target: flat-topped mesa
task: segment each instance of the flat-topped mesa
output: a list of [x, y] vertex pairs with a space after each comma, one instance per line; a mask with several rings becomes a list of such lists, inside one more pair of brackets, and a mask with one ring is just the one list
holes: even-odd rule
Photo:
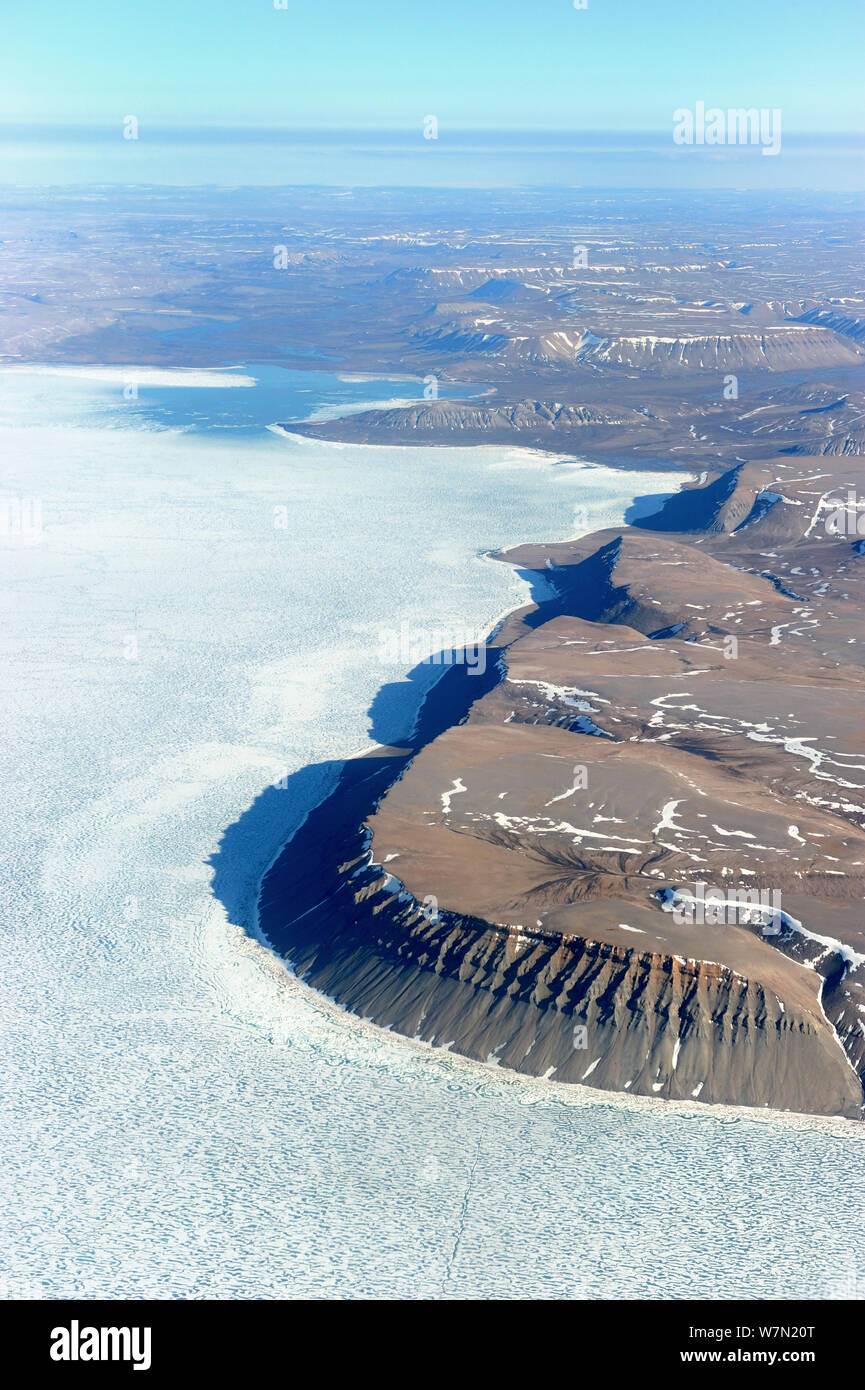
[[820, 477], [820, 468], [779, 460], [732, 469], [672, 500], [639, 528], [615, 529], [553, 545], [522, 546], [497, 558], [544, 575], [553, 596], [508, 618], [494, 637], [498, 682], [475, 693], [465, 679], [462, 709], [447, 728], [428, 718], [429, 736], [388, 775], [375, 773], [366, 805], [347, 794], [318, 810], [264, 894], [266, 929], [308, 982], [383, 1027], [529, 1074], [643, 1095], [861, 1117], [865, 1071], [865, 929], [865, 769], [862, 762], [862, 558], [852, 539], [823, 525], [850, 479]]
[[[426, 1040], [447, 1041], [475, 1056], [493, 1054], [518, 1069], [578, 1081], [566, 1044], [567, 1023], [588, 1025], [586, 1067], [601, 1058], [586, 1083], [684, 1097], [703, 1083], [699, 1098], [856, 1114], [863, 1098], [852, 1063], [865, 1062], [855, 1012], [865, 976], [856, 963], [865, 950], [858, 913], [864, 888], [865, 834], [822, 811], [789, 806], [781, 795], [722, 768], [707, 749], [697, 752], [622, 737], [594, 681], [587, 687], [548, 687], [518, 671], [474, 706], [467, 724], [450, 730], [424, 749], [370, 819], [373, 859], [391, 874], [373, 911], [387, 915], [394, 903], [421, 918], [410, 923], [418, 953], [407, 943], [389, 964], [385, 991], [381, 965], [376, 966], [377, 998], [364, 1001], [365, 1015], [402, 1027], [396, 1018], [378, 1011], [391, 989], [400, 1000], [423, 999], [423, 1019], [415, 1031]], [[687, 996], [711, 1009], [719, 1069], [698, 1052], [701, 1075], [658, 1073], [654, 1034], [669, 1025], [682, 1053], [696, 1025], [689, 1008], [671, 1013], [641, 968], [603, 978], [600, 992], [617, 1030], [626, 1016], [635, 1050], [620, 1049], [591, 1005], [597, 961], [578, 988], [571, 970], [575, 950], [590, 940], [618, 948], [612, 959], [653, 956], [653, 971], [672, 959], [710, 962], [745, 983], [720, 997]], [[467, 1049], [449, 1011], [445, 1023], [437, 1013], [437, 985], [405, 980], [405, 961], [422, 971], [442, 972], [423, 918], [441, 911], [451, 972], [471, 984], [472, 1009], [486, 1053]], [[736, 909], [723, 924], [690, 922], [663, 911], [657, 894], [672, 887], [694, 896], [705, 879], [735, 901], [743, 889], [781, 903], [786, 918], [775, 935], [764, 937], [765, 917]], [[463, 955], [465, 924], [526, 939], [518, 953], [521, 1007], [518, 1026], [501, 1008], [502, 979], [478, 969], [476, 951]], [[823, 972], [851, 1031], [847, 1057], [819, 1005]], [[525, 1010], [554, 1007], [563, 1016], [537, 1024], [546, 1046], [535, 1054]], [[808, 1036], [807, 1050], [788, 1050], [787, 1027]], [[634, 980], [649, 989], [639, 1004], [616, 988], [638, 991]], [[595, 718], [616, 732], [612, 740], [597, 737]], [[537, 934], [547, 943], [541, 955], [527, 947]], [[573, 722], [551, 725], [545, 719], [564, 713]], [[631, 1066], [640, 1047], [645, 1068]], [[493, 939], [483, 936], [484, 961]], [[786, 1020], [775, 1028], [771, 1010]]]
[[804, 367], [855, 365], [862, 362], [863, 350], [856, 341], [824, 324], [797, 323], [767, 326], [757, 331], [686, 333], [672, 330], [665, 333], [643, 332], [592, 337], [580, 354], [581, 358], [609, 368], [645, 368], [669, 374], [696, 370], [730, 372], [753, 370], [789, 371]]
[[506, 405], [437, 399], [411, 405], [360, 411], [331, 420], [284, 423], [281, 427], [292, 432], [318, 438], [348, 441], [466, 445], [507, 443], [565, 451], [571, 442], [579, 447], [596, 436], [610, 438], [612, 428], [646, 431], [648, 424], [647, 415], [623, 405], [608, 407], [584, 403], [564, 404], [558, 401], [524, 400]]
[[[494, 557], [527, 571], [541, 572], [560, 596], [560, 610], [595, 621], [623, 621], [652, 635], [670, 635], [666, 628], [681, 622], [685, 637], [714, 632], [745, 636], [752, 630], [767, 631], [774, 661], [779, 643], [828, 649], [841, 664], [861, 665], [864, 648], [855, 635], [865, 597], [865, 568], [862, 563], [865, 510], [852, 510], [850, 500], [865, 489], [865, 459], [849, 458], [838, 464], [831, 475], [818, 471], [821, 460], [751, 464], [728, 470], [701, 487], [687, 487], [666, 501], [658, 512], [629, 526], [593, 533], [564, 543], [520, 545]], [[772, 634], [780, 618], [785, 626]]]
[[[282, 425], [286, 430], [327, 440], [398, 445], [510, 445], [573, 455], [619, 468], [634, 466], [640, 454], [656, 468], [660, 458], [671, 471], [699, 467], [709, 473], [738, 471], [744, 459], [777, 458], [777, 476], [783, 477], [791, 456], [856, 456], [865, 453], [863, 418], [864, 392], [850, 387], [842, 391], [821, 385], [773, 386], [754, 393], [748, 410], [739, 410], [732, 401], [710, 396], [697, 404], [683, 397], [673, 378], [665, 379], [653, 368], [652, 408], [647, 408], [639, 372], [625, 372], [611, 393], [605, 369], [603, 380], [580, 349], [567, 380], [538, 360], [507, 367], [502, 353], [497, 354], [496, 387], [488, 388], [482, 382], [483, 355], [458, 358], [464, 364], [474, 360], [473, 373], [457, 372], [454, 379], [475, 380], [484, 397], [458, 400], [439, 398], [357, 411], [329, 421], [306, 420]], [[556, 335], [536, 348], [540, 356], [552, 352], [564, 366], [573, 350], [573, 334]], [[676, 503], [660, 524], [690, 530], [700, 526], [699, 518], [679, 515], [682, 503]], [[459, 333], [449, 329], [450, 338], [489, 339], [494, 330], [463, 325]], [[746, 462], [744, 471], [749, 477], [760, 469]], [[736, 465], [732, 471], [728, 461], [734, 442]], [[508, 398], [501, 398], [506, 388], [502, 373], [509, 377]], [[419, 384], [427, 369], [418, 362]], [[536, 394], [541, 380], [549, 394]], [[519, 346], [531, 356], [529, 340]], [[673, 435], [681, 442], [670, 448]]]
[[776, 592], [766, 578], [732, 569], [705, 551], [699, 550], [678, 536], [629, 529], [604, 531], [570, 542], [547, 546], [522, 546], [497, 557], [519, 566], [522, 571], [538, 571], [559, 596], [561, 611], [593, 622], [624, 623], [650, 636], [682, 635], [691, 637], [736, 630], [735, 616], [750, 624], [755, 620], [744, 610], [770, 603], [773, 615], [788, 617], [795, 606], [794, 601]]

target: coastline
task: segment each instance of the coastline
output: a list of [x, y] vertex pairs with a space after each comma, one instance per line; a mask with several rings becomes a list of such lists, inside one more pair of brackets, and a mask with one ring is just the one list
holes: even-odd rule
[[[400, 776], [420, 749], [435, 736], [431, 729], [445, 728], [452, 701], [441, 689], [444, 683], [459, 667], [443, 666], [440, 674], [424, 694], [413, 717], [411, 732], [412, 744], [401, 752], [385, 744], [366, 745], [335, 760], [345, 768], [378, 758], [394, 758], [393, 777], [370, 801], [370, 810]], [[272, 857], [260, 879], [252, 916], [253, 938], [278, 957], [283, 966], [295, 975], [290, 961], [269, 938], [262, 923], [262, 898], [266, 881], [283, 858], [291, 856], [293, 846], [312, 818], [341, 800], [339, 780], [336, 786], [318, 802], [309, 807], [300, 823]], [[529, 597], [527, 603], [503, 608], [490, 625], [484, 644], [488, 652], [501, 652], [495, 641], [510, 621], [519, 622], [521, 615], [537, 610], [539, 606]], [[488, 549], [480, 552], [477, 558], [488, 563], [501, 563], [515, 546], [504, 552]], [[335, 448], [393, 448], [387, 444], [356, 444], [333, 440], [319, 440]], [[547, 451], [514, 444], [520, 453], [535, 455], [548, 461]], [[562, 461], [572, 461], [588, 468], [604, 468], [608, 466], [581, 459], [575, 461], [558, 451]], [[292, 433], [286, 426], [274, 423], [265, 427], [271, 432], [290, 437]], [[585, 537], [589, 532], [579, 532], [559, 539], [559, 543], [565, 544]], [[326, 994], [313, 990], [345, 1013], [350, 1011]], [[514, 564], [515, 577], [531, 591], [531, 584], [519, 575], [519, 566]], [[482, 451], [486, 446], [491, 453], [500, 453], [498, 445], [473, 446]], [[683, 485], [695, 481], [693, 474], [681, 474]], [[645, 466], [634, 465], [635, 471], [647, 471]], [[480, 697], [482, 681], [472, 699]], [[473, 682], [466, 693], [472, 696]], [[557, 601], [552, 593], [547, 601]], [[495, 666], [487, 661], [487, 671]], [[425, 722], [429, 731], [423, 732]]]
[[[606, 468], [612, 471], [627, 473], [658, 472], [681, 478], [696, 466], [688, 460], [679, 463], [660, 457], [650, 456], [627, 460], [614, 452], [607, 458], [594, 441], [589, 448], [596, 456], [590, 459], [584, 456], [589, 450], [577, 440], [565, 444], [534, 439], [524, 442], [518, 435], [510, 434], [489, 437], [485, 440], [462, 440], [446, 433], [427, 436], [407, 434], [391, 439], [383, 438], [381, 431], [371, 430], [355, 435], [331, 436], [320, 431], [316, 426], [325, 425], [347, 426], [363, 413], [344, 412], [326, 420], [307, 419], [275, 422], [266, 427], [273, 432], [286, 437], [308, 440], [337, 449], [355, 448], [362, 449], [425, 448], [447, 450], [471, 449], [500, 452], [504, 449], [539, 458], [547, 462], [576, 462], [589, 467]], [[716, 476], [725, 470], [719, 462], [708, 463], [708, 471]]]
[[[561, 589], [503, 613], [487, 638], [487, 677], [472, 682], [459, 664], [447, 667], [422, 700], [409, 748], [374, 748], [343, 764], [335, 787], [310, 813], [262, 876], [256, 907], [256, 926], [268, 947], [292, 967], [302, 981], [340, 1007], [418, 1042], [453, 1049], [470, 1060], [498, 1064], [512, 1025], [529, 1027], [530, 1008], [513, 1000], [501, 1009], [478, 1005], [477, 988], [459, 984], [469, 960], [501, 958], [495, 978], [515, 945], [547, 943], [556, 953], [576, 951], [651, 973], [667, 970], [659, 956], [612, 947], [589, 937], [537, 930], [531, 925], [442, 911], [426, 926], [418, 925], [425, 914], [418, 895], [386, 866], [392, 854], [377, 859], [368, 823], [423, 750], [447, 732], [465, 724], [474, 706], [506, 678], [500, 666], [506, 650], [530, 628], [540, 627], [567, 610]], [[830, 1101], [826, 1112], [815, 1097], [810, 1103], [771, 1105], [771, 1100], [712, 1096], [699, 1100], [702, 1082], [695, 1092], [695, 1106], [729, 1104], [740, 1110], [775, 1108], [779, 1113], [827, 1113], [859, 1118], [854, 1101]], [[519, 1074], [546, 1080], [559, 1071], [558, 1084], [584, 1084], [590, 1072], [562, 1076], [561, 1044], [550, 1043], [554, 1065], [514, 1065], [506, 1050], [505, 1065]], [[728, 991], [730, 972], [706, 959], [694, 966], [711, 991]], [[520, 556], [545, 548], [516, 546], [503, 553], [486, 552], [484, 558], [525, 568]], [[477, 1015], [458, 1040], [444, 1038], [457, 1016], [464, 1020], [474, 1007]], [[819, 999], [819, 1010], [853, 1077], [858, 1076]], [[608, 1093], [639, 1095], [616, 1083], [597, 1082]], [[805, 1056], [788, 1037], [795, 1071]], [[668, 498], [675, 513], [686, 487]], [[603, 532], [571, 539], [590, 543]], [[621, 534], [641, 530], [624, 525]], [[555, 542], [561, 550], [573, 542]], [[540, 1060], [550, 1060], [539, 1047]]]

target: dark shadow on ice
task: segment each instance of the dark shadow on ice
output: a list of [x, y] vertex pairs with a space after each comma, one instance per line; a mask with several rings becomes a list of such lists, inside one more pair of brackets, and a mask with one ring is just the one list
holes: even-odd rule
[[[438, 654], [413, 666], [402, 679], [383, 683], [368, 709], [370, 751], [347, 760], [330, 760], [310, 765], [265, 788], [241, 817], [224, 831], [217, 850], [208, 861], [213, 870], [212, 889], [233, 923], [249, 928], [244, 912], [254, 886], [250, 881], [250, 866], [259, 861], [261, 844], [283, 843], [283, 848], [262, 880], [259, 901], [261, 931], [277, 950], [288, 951], [294, 923], [320, 906], [333, 879], [333, 847], [359, 849], [362, 826], [386, 791], [401, 776], [417, 752], [448, 729], [466, 720], [473, 703], [494, 688], [503, 676], [503, 650], [496, 631], [481, 648], [485, 658], [481, 668], [476, 647]], [[538, 607], [520, 613], [524, 624], [532, 629], [559, 615], [583, 615], [592, 585], [591, 559], [569, 569], [517, 570], [531, 591], [527, 602]], [[627, 514], [628, 523], [655, 514], [669, 493], [637, 498]]]
[[626, 510], [624, 520], [627, 525], [637, 525], [648, 518], [660, 513], [665, 503], [673, 495], [670, 491], [657, 494], [647, 494], [637, 498]]
[[249, 896], [249, 865], [257, 863], [261, 844], [273, 841], [275, 827], [277, 842], [280, 837], [289, 842], [307, 814], [338, 779], [344, 761], [337, 760], [307, 766], [288, 776], [278, 785], [266, 786], [238, 820], [224, 829], [217, 851], [207, 860], [213, 870], [212, 893], [223, 905], [230, 921], [245, 927], [249, 924], [243, 920], [245, 902]]
[[[350, 760], [331, 760], [305, 767], [264, 789], [240, 818], [223, 832], [218, 848], [208, 861], [213, 870], [212, 889], [232, 922], [248, 928], [243, 916], [250, 889], [248, 866], [258, 860], [261, 844], [284, 840], [284, 848], [262, 882], [261, 926], [269, 940], [274, 940], [273, 921], [264, 904], [278, 902], [282, 892], [292, 892], [291, 860], [298, 855], [305, 866], [339, 835], [360, 824], [421, 748], [467, 716], [473, 702], [494, 687], [501, 677], [498, 648], [486, 646], [482, 671], [474, 648], [464, 653], [442, 653], [413, 667], [406, 680], [383, 684], [369, 708], [371, 750]], [[430, 689], [430, 677], [438, 677]]]

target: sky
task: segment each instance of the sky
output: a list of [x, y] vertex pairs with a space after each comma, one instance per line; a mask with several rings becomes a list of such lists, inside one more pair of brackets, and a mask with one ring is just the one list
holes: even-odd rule
[[[865, 2], [855, 0], [605, 0], [506, 0], [75, 0], [5, 0], [0, 64], [0, 185], [35, 186], [101, 183], [200, 185], [513, 186], [806, 189], [865, 190], [865, 127], [859, 70], [865, 45]], [[710, 107], [781, 111], [783, 158], [762, 159], [760, 149], [682, 149], [673, 144], [674, 111]], [[430, 116], [436, 120], [436, 140], [423, 139]], [[135, 140], [122, 135], [134, 116]]]
[[701, 0], [590, 0], [581, 11], [565, 0], [283, 0], [216, 0], [5, 0], [0, 93], [0, 120], [59, 124], [114, 123], [131, 113], [146, 123], [416, 127], [428, 113], [437, 116], [442, 134], [449, 128], [667, 131], [673, 110], [703, 100], [710, 105], [782, 108], [786, 132], [862, 130], [861, 58], [865, 43], [865, 8], [860, 0]]

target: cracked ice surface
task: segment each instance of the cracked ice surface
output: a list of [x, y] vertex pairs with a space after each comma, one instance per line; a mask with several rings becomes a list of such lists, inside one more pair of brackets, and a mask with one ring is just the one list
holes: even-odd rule
[[[506, 484], [490, 450], [332, 449], [273, 436], [229, 440], [128, 427], [100, 411], [112, 383], [17, 375], [1, 396], [5, 492], [42, 498], [43, 538], [0, 547], [4, 711], [2, 876], [4, 1101], [2, 1294], [17, 1296], [646, 1296], [850, 1296], [835, 1252], [862, 1241], [851, 1195], [861, 1191], [862, 1146], [853, 1127], [642, 1102], [523, 1080], [379, 1033], [310, 993], [245, 933], [260, 874], [307, 806], [328, 787], [331, 770], [290, 775], [364, 743], [367, 707], [382, 684], [404, 674], [375, 664], [381, 626], [428, 622], [484, 625], [524, 593], [507, 569], [475, 560], [476, 548], [567, 534], [576, 490], [616, 521], [633, 486], [661, 492], [665, 478], [576, 471], [568, 483], [533, 459]], [[224, 843], [221, 868], [232, 921], [211, 891], [207, 858], [265, 786], [287, 774], [290, 780]], [[288, 533], [273, 533], [274, 505], [287, 507]], [[448, 565], [431, 563], [430, 543], [448, 543]], [[383, 713], [394, 722], [402, 707], [395, 696]]]

